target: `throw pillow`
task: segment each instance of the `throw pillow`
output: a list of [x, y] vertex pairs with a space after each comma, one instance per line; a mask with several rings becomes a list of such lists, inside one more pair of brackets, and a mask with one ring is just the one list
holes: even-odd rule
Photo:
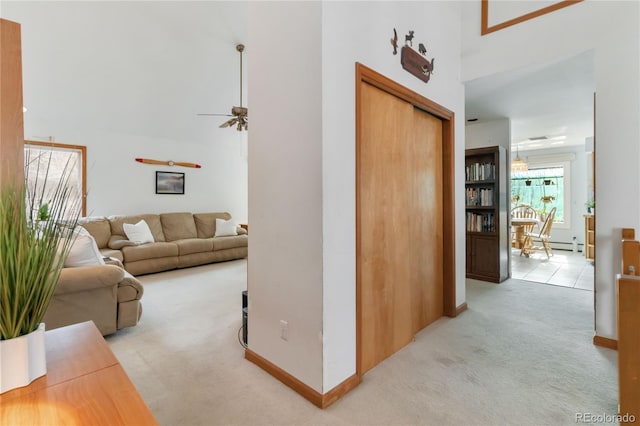
[[235, 222], [231, 219], [227, 220], [216, 218], [216, 228], [214, 237], [229, 236], [233, 236], [237, 235], [237, 226]]
[[75, 233], [76, 233], [75, 239], [65, 260], [64, 267], [77, 267], [90, 266], [105, 265], [103, 257], [98, 248], [95, 240], [87, 230], [81, 226], [77, 226]]
[[123, 228], [126, 235], [128, 239], [138, 244], [152, 243], [154, 242], [154, 238], [146, 221], [142, 220], [135, 224], [123, 224]]

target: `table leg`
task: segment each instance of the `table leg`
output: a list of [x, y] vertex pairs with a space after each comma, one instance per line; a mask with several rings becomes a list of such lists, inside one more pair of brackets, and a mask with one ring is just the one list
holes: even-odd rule
[[515, 230], [516, 237], [515, 240], [514, 248], [522, 248], [524, 245], [525, 236], [524, 233], [524, 226], [514, 226]]

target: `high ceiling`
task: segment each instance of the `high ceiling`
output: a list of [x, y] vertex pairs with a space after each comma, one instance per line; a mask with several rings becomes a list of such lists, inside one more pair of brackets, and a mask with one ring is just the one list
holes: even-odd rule
[[477, 118], [478, 123], [508, 117], [511, 121], [512, 149], [526, 150], [559, 147], [584, 144], [585, 138], [593, 135], [593, 94], [595, 90], [594, 59], [592, 50], [559, 62], [515, 70], [478, 79], [465, 83], [465, 107], [467, 120]]

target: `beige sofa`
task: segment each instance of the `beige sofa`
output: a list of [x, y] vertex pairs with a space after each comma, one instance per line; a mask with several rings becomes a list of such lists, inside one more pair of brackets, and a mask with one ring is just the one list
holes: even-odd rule
[[[80, 223], [94, 238], [101, 253], [106, 257], [110, 257], [120, 260], [128, 272], [134, 275], [139, 275], [247, 257], [248, 249], [248, 237], [246, 231], [241, 228], [236, 229], [239, 235], [234, 236], [214, 237], [217, 218], [227, 220], [231, 219], [231, 215], [225, 212], [215, 213], [194, 213], [180, 212], [178, 213], [148, 214], [137, 215], [83, 218]], [[127, 239], [123, 227], [124, 223], [135, 224], [144, 219], [155, 239], [153, 243], [136, 245]]]
[[62, 269], [56, 290], [43, 320], [48, 330], [85, 321], [92, 320], [103, 335], [111, 334], [122, 328], [136, 325], [141, 317], [142, 311], [140, 300], [143, 294], [143, 287], [137, 279], [123, 269], [121, 263], [113, 260], [112, 264], [67, 268]]
[[[111, 334], [124, 327], [136, 326], [142, 314], [141, 298], [143, 294], [143, 286], [132, 274], [139, 275], [227, 260], [247, 257], [248, 238], [244, 229], [238, 227], [236, 236], [214, 237], [216, 218], [228, 220], [232, 217], [227, 213], [166, 213], [122, 216], [81, 218], [80, 223], [93, 237], [103, 256], [112, 258], [106, 265], [74, 267], [62, 269], [56, 290], [44, 318], [47, 330], [81, 322], [92, 320], [104, 336]], [[135, 224], [141, 220], [146, 221], [156, 242], [137, 245], [127, 239], [123, 227], [124, 223]]]

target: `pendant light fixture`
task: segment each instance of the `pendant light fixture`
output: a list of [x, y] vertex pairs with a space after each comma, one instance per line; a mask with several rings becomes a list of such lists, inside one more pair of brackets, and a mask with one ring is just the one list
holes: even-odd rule
[[515, 159], [511, 161], [511, 172], [523, 172], [528, 170], [528, 164], [519, 157], [519, 145], [516, 145], [517, 150], [517, 154]]

